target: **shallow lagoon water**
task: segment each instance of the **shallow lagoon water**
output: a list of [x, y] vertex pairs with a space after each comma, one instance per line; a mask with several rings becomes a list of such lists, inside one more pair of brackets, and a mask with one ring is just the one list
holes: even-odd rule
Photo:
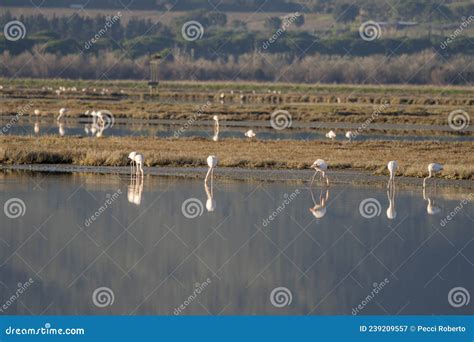
[[[194, 125], [181, 131], [183, 124], [159, 124], [115, 123], [114, 127], [104, 130], [103, 136], [153, 136], [165, 138], [176, 136], [176, 134], [181, 137], [199, 137], [212, 139], [213, 135], [213, 130], [212, 126], [206, 125]], [[97, 130], [92, 131], [90, 123], [79, 121], [68, 121], [59, 126], [56, 122], [43, 120], [36, 123], [33, 121], [27, 121], [15, 124], [6, 131], [5, 134], [12, 135], [39, 135], [94, 136]], [[283, 140], [287, 139], [298, 140], [329, 140], [324, 136], [328, 130], [295, 128], [290, 129], [278, 130], [262, 127], [253, 128], [256, 131], [258, 139], [267, 140]], [[373, 132], [367, 133], [363, 132], [356, 137], [356, 141], [377, 140], [414, 141], [425, 141], [429, 140], [440, 141], [474, 141], [473, 134], [459, 135], [426, 135], [404, 134], [397, 135], [379, 132]], [[221, 130], [219, 134], [219, 139], [234, 138], [245, 138], [244, 134], [250, 127], [221, 126]], [[346, 130], [339, 129], [336, 140], [343, 141], [347, 140], [344, 135]], [[2, 123], [5, 125], [6, 121]]]
[[[424, 200], [420, 188], [398, 190], [390, 214], [394, 219], [386, 217], [390, 202], [385, 188], [330, 186], [328, 194], [316, 187], [312, 193], [307, 186], [277, 182], [239, 182], [214, 180], [212, 189], [206, 189], [202, 181], [170, 177], [145, 177], [143, 187], [126, 176], [73, 174], [53, 175], [42, 173], [3, 173], [0, 177], [2, 207], [10, 198], [20, 198], [25, 204], [24, 216], [9, 218], [2, 214], [0, 237], [0, 294], [5, 301], [14, 294], [18, 285], [32, 279], [34, 283], [1, 314], [108, 314], [173, 315], [182, 304], [181, 314], [218, 315], [286, 314], [295, 315], [351, 315], [360, 304], [359, 315], [402, 314], [469, 314], [472, 306], [455, 308], [448, 303], [448, 292], [459, 285], [474, 293], [472, 273], [474, 257], [474, 242], [472, 202], [467, 204], [443, 227], [440, 223], [469, 193], [461, 193], [453, 198], [434, 195], [431, 186], [428, 194], [431, 201]], [[114, 293], [114, 304], [100, 308], [93, 303], [93, 291], [100, 287], [109, 287]], [[286, 287], [291, 294], [291, 303], [282, 307], [275, 307], [269, 297], [277, 287]], [[381, 203], [373, 218], [362, 217], [359, 204], [370, 197]], [[317, 209], [318, 219], [310, 210], [327, 197], [325, 208]], [[427, 214], [428, 204], [440, 211], [434, 215]], [[191, 207], [183, 215], [183, 203], [193, 203]], [[87, 223], [87, 219], [95, 215], [95, 221]], [[190, 301], [197, 288], [201, 291]]]

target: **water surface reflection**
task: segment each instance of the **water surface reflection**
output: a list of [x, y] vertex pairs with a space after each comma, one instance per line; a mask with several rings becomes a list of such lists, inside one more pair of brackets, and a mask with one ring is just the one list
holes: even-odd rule
[[[145, 177], [143, 183], [113, 175], [54, 175], [21, 173], [0, 175], [0, 205], [13, 197], [22, 199], [26, 206], [25, 215], [15, 219], [2, 216], [0, 236], [0, 298], [11, 298], [18, 284], [32, 278], [35, 282], [2, 314], [119, 314], [172, 315], [187, 299], [189, 304], [179, 314], [280, 314], [349, 315], [371, 292], [375, 284], [390, 281], [358, 314], [468, 314], [472, 307], [452, 308], [446, 299], [449, 289], [461, 285], [473, 293], [472, 273], [474, 257], [471, 202], [464, 206], [443, 228], [439, 221], [457, 206], [463, 194], [453, 198], [437, 195], [438, 215], [427, 213], [426, 200], [420, 190], [397, 189], [395, 196], [397, 215], [379, 213], [371, 219], [361, 216], [359, 209], [360, 202], [368, 197], [387, 203], [386, 188], [331, 186], [329, 190], [313, 189], [314, 194], [304, 185], [277, 183], [232, 182], [214, 179], [212, 187], [199, 180], [176, 178]], [[92, 301], [93, 290], [105, 286], [112, 290], [115, 297], [113, 305], [99, 308]], [[279, 308], [271, 304], [270, 295], [277, 286], [291, 290], [292, 300], [290, 305]], [[203, 205], [194, 217], [184, 216], [182, 204], [189, 199], [196, 199]], [[193, 301], [188, 301], [197, 284], [206, 282], [211, 281]], [[266, 225], [261, 223], [270, 216], [274, 217]]]

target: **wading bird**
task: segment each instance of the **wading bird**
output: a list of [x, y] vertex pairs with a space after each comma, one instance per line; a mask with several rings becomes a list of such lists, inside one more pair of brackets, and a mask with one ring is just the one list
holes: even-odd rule
[[144, 173], [143, 168], [144, 158], [142, 154], [138, 153], [137, 152], [134, 158], [134, 159], [136, 167], [136, 172], [137, 178], [139, 174], [140, 174], [143, 179]]
[[395, 184], [395, 175], [397, 168], [398, 170], [398, 165], [397, 161], [389, 161], [387, 165], [390, 175], [389, 181], [387, 185], [387, 189], [388, 188], [392, 185], [393, 187]]
[[60, 121], [62, 118], [68, 111], [66, 108], [62, 108], [59, 110], [59, 114], [57, 118], [57, 121]]
[[354, 134], [352, 131], [348, 131], [345, 133], [345, 137], [350, 140], [353, 138], [354, 138], [355, 135]]
[[326, 135], [326, 137], [332, 140], [334, 140], [336, 137], [336, 133], [334, 131], [330, 130]]
[[131, 175], [133, 178], [134, 171], [135, 155], [136, 157], [137, 153], [136, 151], [133, 151], [129, 153], [128, 158], [129, 159], [131, 160]]
[[35, 115], [38, 116], [39, 116], [41, 112], [40, 111], [39, 109], [35, 109], [34, 112]]
[[211, 178], [211, 188], [212, 186], [212, 185], [214, 169], [217, 165], [218, 164], [218, 160], [216, 156], [212, 155], [211, 155], [207, 158], [207, 162], [209, 169], [206, 175], [205, 179], [205, 183], [206, 185], [209, 177], [210, 176]]
[[218, 141], [219, 137], [219, 132], [220, 128], [219, 123], [219, 119], [217, 115], [215, 115], [213, 116], [214, 124], [214, 130], [213, 141]]
[[248, 130], [245, 134], [246, 137], [250, 138], [250, 139], [255, 137], [256, 135], [256, 133], [252, 130]]
[[[435, 176], [435, 174], [442, 171], [443, 170], [443, 166], [441, 164], [435, 163], [430, 163], [428, 166], [428, 168], [429, 176], [424, 178], [423, 183], [423, 189], [426, 185], [426, 180]], [[435, 183], [436, 185], [436, 182]]]
[[312, 178], [311, 185], [312, 185], [314, 181], [317, 174], [320, 173], [320, 179], [321, 181], [324, 177], [326, 179], [326, 183], [327, 187], [329, 184], [329, 180], [325, 173], [328, 167], [328, 165], [325, 161], [321, 159], [317, 159], [310, 167], [315, 169], [315, 173]]

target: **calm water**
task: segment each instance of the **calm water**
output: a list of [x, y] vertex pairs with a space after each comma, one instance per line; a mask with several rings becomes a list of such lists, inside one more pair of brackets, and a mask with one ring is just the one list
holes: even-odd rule
[[[41, 121], [36, 124], [36, 130], [34, 121], [25, 121], [10, 127], [5, 134], [12, 135], [37, 135], [94, 136], [99, 130], [93, 130], [90, 124], [78, 121], [68, 121], [60, 126], [55, 121]], [[130, 124], [117, 123], [112, 127], [103, 131], [103, 136], [144, 136], [173, 137], [175, 132], [179, 131], [182, 125], [163, 125]], [[324, 136], [329, 129], [324, 130], [308, 129], [293, 129], [277, 130], [269, 128], [258, 127], [254, 129], [259, 139], [266, 140], [290, 139], [297, 140], [329, 140]], [[474, 135], [396, 135], [380, 133], [371, 133], [357, 135], [356, 141], [375, 140], [388, 140], [423, 141], [429, 140], [444, 141], [474, 141]], [[193, 125], [184, 131], [178, 136], [187, 137], [200, 137], [212, 139], [213, 135], [213, 126], [206, 126]], [[233, 138], [245, 138], [244, 133], [251, 127], [236, 127], [222, 126], [218, 139]], [[344, 136], [345, 130], [339, 129], [336, 140], [343, 141], [347, 140]], [[0, 128], [5, 125], [8, 121], [0, 122]]]
[[[21, 217], [10, 218], [2, 211], [0, 238], [0, 299], [8, 304], [1, 314], [114, 314], [173, 315], [182, 304], [181, 314], [276, 314], [349, 315], [361, 304], [360, 314], [472, 314], [472, 303], [456, 309], [448, 303], [448, 292], [459, 285], [473, 294], [474, 235], [472, 202], [466, 204], [443, 228], [439, 222], [469, 194], [460, 193], [455, 200], [431, 194], [429, 202], [424, 200], [420, 190], [398, 190], [387, 213], [390, 201], [384, 188], [332, 186], [327, 193], [316, 188], [312, 194], [306, 186], [281, 183], [236, 182], [215, 180], [213, 188], [205, 188], [202, 181], [173, 178], [146, 177], [142, 185], [124, 176], [108, 175], [57, 175], [17, 173], [0, 175], [1, 206], [13, 197], [22, 200], [26, 208]], [[103, 307], [94, 305], [94, 290], [107, 286], [114, 294], [113, 304]], [[375, 204], [375, 218], [364, 218], [359, 210], [360, 202], [368, 198]], [[278, 287], [285, 287], [288, 295], [280, 297], [286, 305], [279, 307], [278, 297], [272, 304], [271, 292]], [[14, 301], [8, 300], [30, 278], [34, 281]], [[431, 211], [440, 210], [435, 216], [427, 213], [429, 203]], [[316, 205], [316, 218], [310, 210]], [[183, 209], [183, 203], [192, 203]]]

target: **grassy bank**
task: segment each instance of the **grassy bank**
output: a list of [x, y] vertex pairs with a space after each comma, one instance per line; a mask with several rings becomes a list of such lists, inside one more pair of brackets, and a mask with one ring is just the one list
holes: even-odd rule
[[163, 139], [150, 137], [140, 138], [118, 138], [110, 137], [97, 139], [93, 138], [63, 137], [48, 136], [44, 137], [0, 137], [0, 162], [4, 164], [68, 164], [98, 166], [120, 166], [127, 165], [127, 154], [134, 149], [144, 154], [146, 166], [204, 166], [207, 155], [214, 154], [219, 158], [219, 166], [226, 167], [277, 169], [301, 169], [308, 168], [316, 158], [326, 159], [332, 169], [362, 169], [371, 171], [377, 174], [386, 174], [386, 162], [395, 159], [400, 164], [399, 175], [421, 177], [426, 175], [427, 163], [438, 162], [443, 164], [445, 168], [440, 177], [451, 179], [474, 179], [474, 154], [472, 154], [474, 143], [470, 142], [445, 143], [441, 142], [428, 142], [423, 144], [415, 142], [383, 142], [375, 141], [346, 143], [342, 142], [294, 141], [249, 141], [234, 139], [227, 139], [217, 142], [197, 138]]

